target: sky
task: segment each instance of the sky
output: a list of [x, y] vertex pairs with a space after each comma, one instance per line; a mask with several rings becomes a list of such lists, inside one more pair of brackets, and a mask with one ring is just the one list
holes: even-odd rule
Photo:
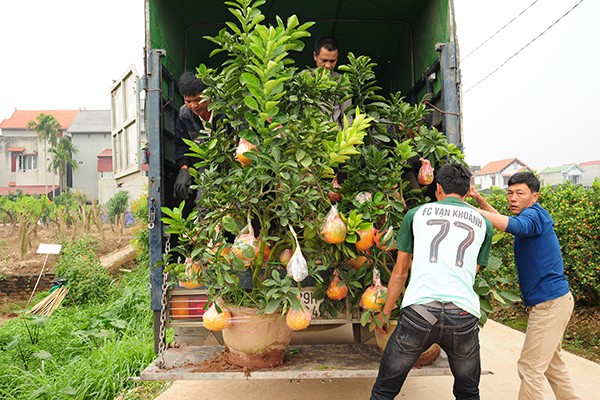
[[[597, 18], [600, 14], [600, 0], [455, 0], [458, 41], [461, 55], [463, 131], [464, 153], [469, 164], [483, 166], [488, 162], [515, 157], [539, 172], [545, 167], [600, 159], [600, 125], [594, 122], [600, 110], [594, 101], [600, 91], [600, 52], [597, 47], [600, 31]], [[0, 119], [9, 118], [15, 110], [88, 109], [110, 109], [110, 87], [132, 63], [143, 75], [144, 13], [142, 0], [105, 0], [98, 2], [75, 0], [0, 0], [0, 46], [2, 53], [0, 64]], [[472, 51], [521, 12], [521, 16], [470, 55]], [[477, 83], [507, 60], [506, 64], [482, 82]], [[557, 22], [560, 18], [579, 3], [570, 13]], [[554, 26], [530, 43], [555, 22]], [[520, 53], [512, 56], [529, 43]]]
[[[600, 125], [595, 121], [600, 109], [596, 103], [600, 89], [600, 54], [597, 45], [600, 35], [600, 24], [596, 21], [600, 15], [600, 0], [584, 0], [568, 14], [486, 80], [473, 87], [478, 82], [525, 46], [558, 20], [582, 0], [505, 0], [501, 1], [455, 0], [457, 33], [460, 48], [463, 89], [462, 105], [463, 117], [464, 152], [469, 165], [484, 165], [488, 162], [515, 157], [539, 172], [546, 167], [600, 159]], [[467, 55], [524, 10], [533, 5], [512, 23], [472, 54]]]

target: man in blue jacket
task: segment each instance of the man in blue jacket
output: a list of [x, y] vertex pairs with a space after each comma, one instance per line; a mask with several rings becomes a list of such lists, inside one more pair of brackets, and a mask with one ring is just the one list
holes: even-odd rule
[[514, 254], [523, 301], [529, 314], [525, 340], [518, 363], [518, 370], [521, 381], [518, 400], [544, 399], [543, 389], [544, 379], [548, 380], [557, 400], [575, 400], [579, 398], [575, 393], [566, 365], [561, 354], [562, 339], [574, 307], [574, 302], [564, 271], [563, 260], [559, 243], [555, 232], [553, 219], [548, 212], [537, 203], [541, 183], [532, 172], [519, 172], [509, 178], [507, 197], [512, 217], [500, 215], [472, 186], [470, 194], [480, 206], [482, 215], [490, 220], [495, 228], [514, 235]]

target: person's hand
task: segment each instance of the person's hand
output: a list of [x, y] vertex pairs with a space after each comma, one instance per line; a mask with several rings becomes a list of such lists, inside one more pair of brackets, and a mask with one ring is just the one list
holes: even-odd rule
[[374, 317], [379, 320], [381, 324], [375, 324], [375, 329], [381, 333], [386, 334], [388, 326], [386, 320], [389, 320], [389, 315], [387, 319], [385, 318], [383, 313], [379, 313]]
[[188, 168], [180, 168], [179, 172], [174, 185], [174, 189], [175, 197], [185, 199], [189, 198], [190, 192], [190, 186], [192, 182], [192, 179], [190, 174]]
[[470, 188], [468, 195], [469, 196], [473, 198], [473, 199], [477, 201], [482, 198], [481, 194], [478, 191], [475, 186], [471, 185]]

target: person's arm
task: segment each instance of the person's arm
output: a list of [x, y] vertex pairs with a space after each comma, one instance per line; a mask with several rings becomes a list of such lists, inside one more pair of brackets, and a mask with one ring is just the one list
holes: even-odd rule
[[[390, 314], [396, 306], [397, 301], [403, 292], [408, 276], [412, 257], [411, 253], [400, 251], [397, 254], [397, 259], [388, 284], [388, 289], [386, 297], [386, 301], [382, 311], [382, 313], [386, 315], [389, 321]], [[376, 327], [380, 332], [385, 332], [384, 326], [382, 323], [382, 328]], [[384, 323], [383, 316], [378, 315], [379, 319]]]
[[508, 227], [509, 217], [502, 215], [492, 206], [484, 199], [474, 186], [470, 186], [469, 196], [471, 197], [477, 202], [480, 208], [478, 211], [486, 218], [492, 223], [493, 227], [502, 231], [506, 231], [507, 225]]
[[498, 214], [500, 214], [493, 206], [488, 203], [478, 191], [475, 186], [471, 185], [470, 188], [468, 195], [474, 199], [478, 204], [481, 209], [487, 211], [492, 212]]
[[190, 140], [190, 136], [184, 123], [181, 117], [182, 116], [178, 116], [175, 126], [175, 144], [176, 162], [179, 167], [186, 167], [186, 168], [190, 166], [190, 160], [185, 155], [189, 150], [189, 146], [182, 139], [186, 139]]

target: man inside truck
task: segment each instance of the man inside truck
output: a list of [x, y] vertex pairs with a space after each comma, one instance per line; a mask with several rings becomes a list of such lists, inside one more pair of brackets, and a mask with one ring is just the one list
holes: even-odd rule
[[[317, 68], [323, 68], [329, 70], [332, 77], [339, 77], [340, 74], [334, 70], [337, 64], [340, 53], [340, 43], [335, 37], [329, 36], [321, 36], [315, 42], [313, 56]], [[351, 100], [349, 99], [341, 104], [337, 101], [334, 102], [332, 112], [332, 121], [336, 122], [341, 130], [343, 127], [343, 113], [351, 104]]]
[[[464, 202], [469, 192], [471, 174], [467, 168], [458, 164], [445, 164], [436, 171], [436, 196], [438, 201], [415, 207], [406, 214], [398, 234], [396, 247], [398, 251], [397, 260], [389, 281], [385, 305], [382, 311], [388, 320], [404, 288], [410, 272], [410, 280], [403, 297], [397, 326], [391, 335], [383, 353], [378, 375], [371, 394], [371, 400], [393, 400], [399, 392], [410, 370], [423, 351], [436, 342], [445, 352], [454, 378], [453, 393], [457, 400], [478, 400], [481, 369], [478, 322], [481, 315], [479, 297], [473, 288], [475, 276], [481, 266], [487, 266], [493, 233], [491, 222]], [[385, 328], [384, 318], [381, 313], [378, 317]]]
[[174, 186], [174, 193], [176, 198], [183, 199], [191, 199], [192, 191], [189, 186], [192, 184], [192, 178], [189, 172], [189, 167], [194, 163], [185, 155], [189, 150], [189, 146], [185, 143], [183, 139], [192, 140], [198, 139], [201, 135], [210, 133], [210, 127], [213, 117], [212, 112], [207, 108], [210, 103], [210, 99], [201, 95], [207, 86], [190, 71], [186, 71], [180, 77], [178, 83], [179, 91], [184, 100], [184, 104], [180, 108], [175, 127], [175, 141], [176, 163], [180, 167]]

